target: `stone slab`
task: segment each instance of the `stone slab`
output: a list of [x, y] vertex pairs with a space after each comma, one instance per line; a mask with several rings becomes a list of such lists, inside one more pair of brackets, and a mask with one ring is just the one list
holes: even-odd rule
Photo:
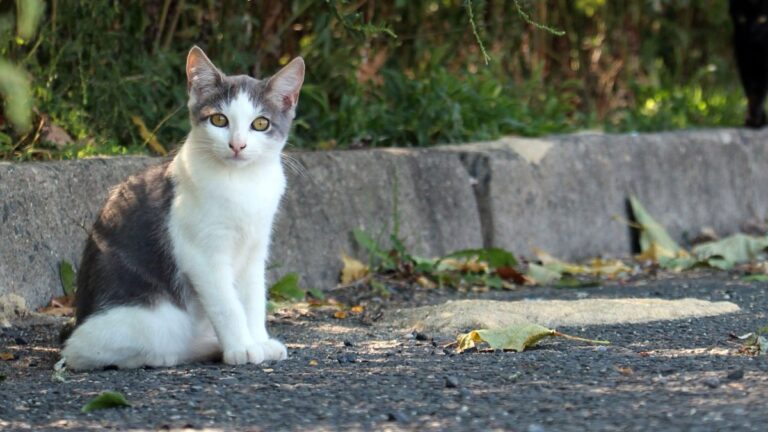
[[107, 195], [108, 189], [129, 175], [154, 162], [153, 158], [139, 157], [123, 158], [106, 158], [37, 163], [0, 163], [0, 245], [0, 295], [12, 293], [20, 295], [26, 299], [28, 308], [36, 308], [48, 303], [51, 297], [63, 294], [58, 274], [58, 264], [62, 259], [74, 264], [78, 263], [87, 233]]
[[626, 199], [633, 193], [654, 217], [680, 242], [695, 235], [704, 227], [712, 227], [720, 234], [736, 233], [744, 222], [764, 219], [768, 213], [768, 133], [736, 130], [703, 130], [652, 134], [578, 134], [535, 139], [508, 138], [493, 142], [440, 148], [444, 151], [458, 152], [476, 181], [476, 198], [481, 211], [485, 246], [500, 246], [529, 257], [536, 247], [563, 259], [580, 259], [598, 256], [626, 256], [633, 252], [632, 237], [624, 220], [630, 219]]
[[[289, 189], [284, 201], [273, 238], [270, 277], [271, 281], [288, 272], [300, 273], [304, 286], [327, 288], [335, 286], [341, 266], [341, 252], [362, 256], [351, 236], [352, 229], [361, 228], [373, 234], [386, 246], [395, 220], [399, 220], [400, 234], [409, 249], [426, 256], [437, 256], [453, 250], [481, 246], [480, 223], [468, 174], [457, 156], [438, 153], [402, 150], [296, 153], [294, 158], [303, 168], [297, 172], [289, 170]], [[77, 265], [87, 232], [106, 198], [108, 189], [129, 175], [158, 160], [153, 158], [127, 157], [43, 163], [0, 163], [0, 294], [16, 293], [24, 297], [31, 308], [42, 306], [61, 291], [57, 266], [61, 259]]]
[[480, 247], [482, 243], [480, 222], [469, 175], [456, 155], [427, 151], [392, 149], [388, 150], [297, 153], [292, 155], [303, 168], [289, 177], [289, 186], [277, 223], [272, 252], [272, 279], [291, 271], [300, 272], [304, 285], [321, 288], [335, 287], [341, 268], [340, 254], [344, 253], [363, 258], [364, 254], [352, 237], [353, 229], [363, 229], [387, 248], [395, 224], [399, 224], [399, 234], [408, 250], [422, 256], [432, 257], [467, 248]]
[[487, 300], [455, 300], [438, 305], [396, 310], [388, 316], [386, 322], [399, 329], [454, 336], [458, 333], [479, 329], [500, 328], [518, 324], [535, 323], [546, 327], [602, 325], [634, 323], [645, 323], [654, 321], [675, 320], [718, 315], [739, 312], [739, 305], [726, 301], [714, 302], [689, 298], [673, 300], [640, 298], [625, 298], [621, 299], [542, 300], [505, 301]]

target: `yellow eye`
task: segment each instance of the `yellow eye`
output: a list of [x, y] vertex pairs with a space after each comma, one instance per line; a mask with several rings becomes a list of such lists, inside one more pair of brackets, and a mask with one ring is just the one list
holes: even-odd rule
[[214, 114], [209, 117], [209, 119], [210, 123], [215, 126], [218, 127], [223, 127], [227, 126], [228, 122], [228, 119], [222, 114]]
[[255, 119], [252, 123], [252, 128], [257, 131], [264, 131], [268, 129], [270, 124], [269, 120], [266, 118], [262, 116]]

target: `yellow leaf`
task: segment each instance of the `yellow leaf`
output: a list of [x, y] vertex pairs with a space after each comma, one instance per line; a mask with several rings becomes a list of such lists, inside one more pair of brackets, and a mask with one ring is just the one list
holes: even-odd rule
[[358, 260], [352, 258], [345, 254], [342, 254], [341, 258], [343, 262], [343, 266], [340, 280], [342, 284], [346, 285], [359, 280], [367, 276], [370, 272], [370, 268]]
[[145, 140], [145, 144], [148, 144], [152, 151], [160, 155], [165, 156], [168, 154], [167, 150], [163, 147], [161, 143], [157, 140], [156, 135], [152, 132], [150, 132], [143, 120], [139, 116], [133, 115], [131, 117], [132, 122], [137, 126], [140, 136]]
[[473, 257], [467, 260], [451, 258], [446, 258], [440, 261], [440, 266], [446, 269], [469, 273], [487, 273], [489, 270], [488, 263], [481, 261], [479, 261], [477, 257]]
[[675, 258], [687, 258], [689, 254], [675, 242], [660, 223], [655, 220], [635, 197], [631, 195], [630, 200], [631, 208], [636, 221], [641, 226], [640, 235], [640, 242], [641, 254], [635, 257], [639, 260], [648, 260], [657, 262], [662, 258], [674, 259]]
[[424, 288], [429, 289], [433, 289], [437, 287], [437, 286], [433, 281], [426, 277], [422, 275], [417, 278], [416, 282], [421, 286]]
[[530, 347], [535, 346], [542, 338], [556, 336], [588, 343], [597, 344], [609, 344], [609, 341], [594, 340], [577, 337], [561, 333], [557, 331], [532, 323], [522, 323], [502, 328], [473, 330], [468, 333], [458, 335], [456, 343], [456, 348], [458, 352], [462, 352], [466, 350], [477, 346], [481, 343], [486, 343], [492, 349], [512, 350], [521, 352]]
[[364, 307], [360, 305], [358, 305], [350, 308], [350, 312], [354, 314], [359, 314], [363, 313], [364, 309]]
[[309, 365], [312, 366], [316, 366], [318, 365], [318, 361], [314, 359], [312, 359], [309, 361]]
[[10, 352], [0, 352], [0, 360], [4, 361], [8, 361], [16, 359], [15, 358], [14, 354]]
[[603, 275], [610, 276], [614, 276], [618, 274], [631, 272], [631, 268], [619, 260], [606, 260], [599, 258], [592, 259], [588, 265], [580, 265], [561, 261], [549, 254], [539, 249], [534, 249], [534, 254], [541, 262], [543, 267], [549, 270], [562, 274], [599, 276]]
[[633, 270], [620, 260], [607, 260], [596, 258], [591, 260], [589, 266], [586, 267], [588, 274], [599, 276], [599, 275], [614, 276], [621, 273], [628, 273]]
[[347, 312], [342, 310], [341, 310], [334, 312], [334, 318], [339, 319], [343, 319], [347, 318]]
[[635, 256], [636, 259], [640, 261], [650, 261], [657, 262], [662, 258], [684, 258], [689, 256], [687, 252], [681, 249], [675, 251], [664, 247], [655, 241], [651, 241], [649, 247], [641, 253]]

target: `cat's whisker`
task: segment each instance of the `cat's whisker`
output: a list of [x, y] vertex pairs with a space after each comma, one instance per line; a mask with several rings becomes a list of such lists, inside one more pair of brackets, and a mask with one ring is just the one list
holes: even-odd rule
[[295, 174], [302, 178], [306, 176], [306, 168], [301, 161], [297, 159], [289, 154], [285, 153], [281, 153], [281, 157], [283, 164]]

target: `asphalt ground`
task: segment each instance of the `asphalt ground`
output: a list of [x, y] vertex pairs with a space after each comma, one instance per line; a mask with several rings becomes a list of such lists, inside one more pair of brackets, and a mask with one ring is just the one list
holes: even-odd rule
[[[290, 359], [279, 363], [233, 367], [216, 363], [196, 364], [170, 368], [64, 373], [65, 383], [52, 378], [54, 364], [57, 360], [60, 323], [26, 319], [0, 333], [0, 353], [12, 353], [15, 359], [0, 361], [0, 430], [143, 430], [188, 429], [239, 430], [466, 430], [559, 431], [702, 431], [725, 430], [764, 431], [768, 422], [768, 357], [740, 354], [741, 341], [732, 337], [768, 325], [767, 283], [743, 282], [725, 274], [711, 274], [656, 278], [577, 289], [527, 288], [515, 291], [464, 294], [451, 291], [400, 289], [391, 299], [380, 302], [358, 293], [338, 293], [345, 301], [366, 303], [366, 313], [337, 320], [327, 308], [293, 310], [276, 314], [269, 325], [273, 334], [287, 343]], [[574, 335], [612, 341], [610, 347], [592, 346], [556, 338], [544, 339], [537, 348], [522, 352], [470, 352], [459, 354], [443, 345], [449, 341], [445, 335], [415, 334], [381, 325], [391, 308], [434, 303], [464, 297], [518, 300], [524, 298], [559, 299], [644, 297], [676, 299], [690, 297], [707, 300], [736, 302], [742, 309], [737, 313], [704, 318], [557, 329]], [[122, 392], [132, 406], [81, 413], [81, 408], [90, 399], [106, 390]]]

